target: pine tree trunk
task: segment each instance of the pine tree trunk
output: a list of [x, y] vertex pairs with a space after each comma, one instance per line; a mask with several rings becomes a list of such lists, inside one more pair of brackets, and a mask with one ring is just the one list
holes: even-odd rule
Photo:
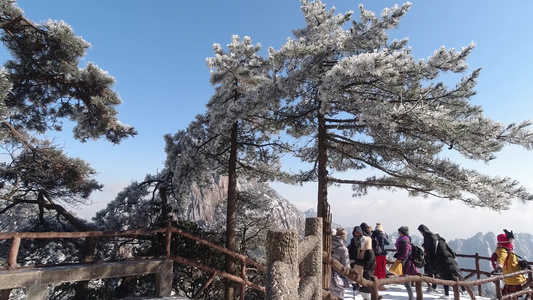
[[0, 293], [0, 300], [9, 300], [10, 294], [12, 290], [13, 289], [10, 289], [6, 290], [1, 290]]
[[[329, 235], [331, 231], [331, 225], [329, 213], [329, 206], [327, 197], [328, 193], [327, 188], [328, 179], [327, 162], [327, 131], [325, 118], [323, 114], [319, 113], [318, 116], [318, 194], [317, 217], [321, 217], [323, 220], [323, 250], [327, 253], [331, 253], [331, 239]], [[331, 270], [327, 264], [323, 264], [323, 289], [329, 289], [330, 282]]]
[[161, 186], [159, 189], [160, 196], [161, 200], [161, 226], [166, 226], [167, 222], [171, 221], [170, 214], [171, 208], [168, 202], [167, 191], [167, 190], [166, 186]]
[[[83, 262], [94, 262], [94, 253], [96, 249], [97, 243], [97, 238], [93, 237], [88, 237], [90, 238], [86, 238], [85, 245], [83, 252], [83, 256], [82, 258]], [[88, 295], [89, 287], [88, 288], [89, 281], [79, 281], [81, 282], [76, 282], [74, 287], [75, 293], [75, 300], [84, 300], [88, 299]]]
[[[38, 196], [39, 208], [41, 211], [45, 208], [49, 210], [54, 210], [63, 217], [73, 226], [79, 231], [91, 231], [95, 229], [88, 225], [82, 220], [72, 214], [68, 211], [62, 206], [57, 204], [53, 204], [45, 201], [44, 192], [40, 192]], [[94, 255], [96, 248], [98, 239], [95, 237], [88, 237], [85, 241], [85, 245], [82, 250], [82, 255], [80, 259], [84, 262], [90, 262], [94, 261]], [[87, 299], [88, 295], [88, 285], [89, 281], [82, 281], [74, 283], [74, 287], [75, 293], [74, 300], [83, 300]], [[42, 211], [40, 214], [40, 218], [42, 218]]]
[[[231, 134], [231, 140], [229, 164], [228, 175], [227, 215], [226, 234], [226, 248], [231, 251], [236, 251], [236, 207], [238, 194], [237, 191], [237, 174], [236, 170], [237, 164], [237, 139], [238, 123], [234, 123]], [[234, 300], [235, 288], [233, 282], [227, 278], [225, 288], [225, 300]], [[234, 258], [226, 254], [225, 271], [230, 274], [234, 273], [235, 266]]]

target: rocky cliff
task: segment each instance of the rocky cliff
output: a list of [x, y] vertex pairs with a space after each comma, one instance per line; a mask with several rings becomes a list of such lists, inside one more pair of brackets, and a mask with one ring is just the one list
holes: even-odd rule
[[[267, 217], [273, 221], [272, 228], [279, 229], [294, 229], [300, 232], [304, 229], [304, 214], [288, 201], [282, 197], [266, 183], [255, 180], [238, 180], [239, 200], [239, 213], [260, 217], [262, 216]], [[227, 195], [227, 188], [228, 182], [227, 177], [213, 176], [212, 185], [204, 187], [197, 186], [193, 188], [186, 211], [182, 213], [181, 217], [195, 222], [201, 226], [207, 228], [219, 228], [225, 224], [225, 206]]]

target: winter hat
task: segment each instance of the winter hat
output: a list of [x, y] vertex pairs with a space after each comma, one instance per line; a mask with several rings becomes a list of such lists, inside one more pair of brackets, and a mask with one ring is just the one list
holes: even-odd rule
[[376, 223], [376, 225], [375, 230], [383, 232], [383, 228], [381, 223]]
[[361, 237], [363, 234], [363, 232], [360, 226], [355, 226], [352, 233], [355, 238], [355, 234], [357, 231], [360, 235]]
[[347, 234], [345, 229], [343, 228], [337, 228], [336, 230], [336, 234], [334, 235], [339, 236], [344, 240], [348, 239], [347, 238]]
[[508, 239], [506, 234], [500, 234], [497, 236], [497, 240], [498, 244], [508, 243]]
[[366, 224], [368, 223], [363, 222], [360, 224], [361, 230], [362, 228], [363, 233], [365, 233], [369, 234], [370, 233], [370, 229], [368, 225]]
[[331, 229], [331, 232], [332, 236], [335, 236], [337, 231], [335, 230], [337, 229]]
[[497, 237], [497, 247], [505, 248], [511, 250], [513, 250], [513, 244], [509, 242], [509, 240], [506, 234], [499, 234]]
[[420, 232], [425, 233], [429, 233], [430, 231], [427, 226], [423, 225], [425, 224], [420, 224], [418, 228], [417, 228]]
[[405, 235], [409, 235], [409, 230], [408, 226], [401, 226], [398, 230], [398, 232]]

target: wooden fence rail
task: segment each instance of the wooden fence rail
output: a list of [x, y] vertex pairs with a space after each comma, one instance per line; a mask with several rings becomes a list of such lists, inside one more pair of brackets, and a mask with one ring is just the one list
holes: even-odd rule
[[[472, 300], [477, 298], [471, 288], [478, 286], [477, 296], [483, 296], [482, 284], [491, 283], [495, 285], [498, 299], [513, 299], [521, 295], [528, 295], [533, 300], [532, 281], [532, 270], [524, 270], [512, 274], [493, 276], [489, 273], [481, 270], [479, 261], [491, 259], [479, 255], [457, 254], [457, 257], [475, 259], [475, 269], [460, 269], [466, 274], [465, 279], [475, 278], [475, 280], [461, 281], [444, 280], [422, 276], [406, 276], [382, 279], [365, 280], [352, 269], [344, 267], [327, 253], [323, 252], [322, 229], [323, 223], [321, 218], [307, 218], [304, 237], [301, 241], [296, 230], [270, 230], [267, 235], [267, 266], [262, 265], [244, 255], [230, 251], [223, 247], [211, 243], [170, 225], [169, 222], [165, 228], [145, 230], [77, 232], [0, 233], [0, 240], [12, 240], [7, 260], [7, 268], [0, 269], [0, 276], [9, 276], [10, 271], [19, 272], [29, 270], [26, 274], [40, 274], [34, 276], [42, 276], [42, 272], [58, 272], [56, 266], [18, 266], [17, 259], [22, 239], [80, 238], [141, 237], [156, 234], [163, 234], [165, 242], [164, 258], [150, 257], [138, 257], [127, 260], [129, 268], [136, 264], [140, 266], [149, 266], [148, 260], [170, 261], [195, 267], [211, 274], [207, 281], [196, 292], [193, 298], [198, 300], [217, 276], [226, 278], [241, 285], [240, 297], [244, 299], [247, 287], [265, 293], [265, 299], [300, 299], [319, 300], [328, 299], [329, 293], [323, 283], [323, 264], [330, 266], [353, 281], [371, 288], [371, 298], [377, 300], [380, 285], [414, 283], [418, 300], [423, 298], [422, 287], [423, 283], [448, 285], [453, 289], [455, 300], [459, 299], [459, 288], [465, 287]], [[180, 235], [223, 253], [233, 256], [241, 265], [240, 275], [233, 275], [192, 260], [181, 257], [171, 251], [172, 234]], [[79, 277], [83, 280], [118, 277], [136, 274], [157, 273], [156, 280], [164, 278], [164, 282], [155, 282], [158, 286], [157, 295], [161, 297], [168, 294], [168, 286], [168, 272], [172, 273], [172, 268], [162, 269], [146, 267], [144, 271], [137, 269], [132, 273], [118, 271], [110, 272], [102, 272], [94, 277], [79, 273], [82, 267], [109, 266], [120, 266], [120, 263], [105, 261], [89, 264], [63, 264], [62, 267], [78, 269]], [[528, 280], [523, 291], [502, 296], [500, 282], [503, 278], [526, 273]], [[246, 272], [247, 265], [266, 273], [266, 287], [249, 281]], [[38, 282], [50, 284], [64, 282], [64, 278], [54, 281], [48, 277], [41, 277]], [[35, 294], [44, 295], [45, 291], [42, 284], [29, 289]], [[3, 290], [0, 300], [5, 299], [6, 291]], [[3, 284], [2, 288], [8, 289], [13, 287]], [[23, 282], [15, 287], [24, 286]]]
[[[149, 230], [105, 231], [77, 232], [22, 232], [0, 233], [0, 240], [12, 240], [7, 261], [7, 268], [0, 268], [0, 277], [14, 275], [16, 272], [34, 279], [11, 285], [3, 285], [0, 295], [0, 300], [8, 299], [11, 289], [25, 286], [30, 287], [29, 299], [45, 299], [46, 289], [43, 284], [33, 287], [34, 282], [46, 282], [46, 284], [54, 284], [67, 281], [72, 282], [84, 280], [119, 277], [156, 273], [156, 297], [170, 296], [170, 285], [165, 280], [172, 277], [172, 267], [163, 274], [160, 268], [148, 268], [147, 260], [158, 259], [151, 256], [143, 256], [125, 260], [127, 262], [116, 262], [102, 261], [90, 264], [66, 263], [44, 266], [19, 266], [17, 260], [20, 246], [22, 239], [91, 238], [101, 238], [122, 237], [137, 238], [157, 234], [164, 234], [165, 246], [165, 259], [194, 267], [212, 274], [211, 276], [194, 295], [192, 299], [198, 299], [217, 276], [229, 279], [241, 285], [241, 299], [244, 299], [247, 286], [265, 294], [265, 288], [255, 283], [248, 281], [246, 277], [246, 266], [251, 265], [261, 272], [267, 271], [265, 266], [241, 254], [230, 251], [223, 247], [211, 243], [186, 232], [167, 223], [167, 227]], [[177, 234], [193, 240], [225, 254], [231, 255], [241, 263], [241, 272], [239, 277], [191, 260], [172, 254], [171, 248], [172, 234]], [[46, 280], [42, 279], [44, 274], [58, 273], [54, 268], [59, 267], [81, 275], [66, 278], [62, 278], [46, 275]], [[125, 269], [130, 271], [104, 272], [86, 271], [100, 267], [104, 268], [113, 264], [115, 269]], [[133, 266], [138, 266], [133, 272]]]
[[[343, 267], [340, 263], [328, 257], [328, 253], [323, 253], [323, 259], [329, 263], [335, 270], [357, 283], [371, 288], [371, 299], [375, 300], [379, 299], [379, 287], [388, 284], [402, 284], [408, 282], [414, 282], [417, 300], [423, 300], [422, 283], [431, 284], [433, 283], [450, 286], [454, 293], [454, 300], [460, 300], [460, 287], [464, 287], [472, 300], [476, 300], [476, 296], [472, 290], [472, 287], [478, 287], [478, 296], [483, 296], [482, 285], [488, 283], [493, 283], [495, 287], [497, 299], [515, 299], [522, 295], [529, 295], [529, 299], [533, 299], [533, 271], [530, 269], [522, 270], [514, 273], [503, 275], [493, 275], [480, 269], [480, 260], [490, 260], [490, 257], [484, 257], [477, 254], [472, 255], [460, 254], [456, 254], [456, 257], [475, 258], [476, 270], [460, 268], [462, 272], [470, 273], [465, 278], [465, 281], [457, 281], [445, 280], [424, 276], [420, 274], [416, 276], [404, 276], [381, 279], [374, 277], [370, 280], [364, 279], [351, 269]], [[524, 290], [503, 296], [502, 297], [500, 281], [505, 278], [515, 276], [520, 274], [527, 275], [527, 282], [523, 284]], [[478, 278], [475, 280], [466, 280], [474, 276]], [[386, 249], [392, 252], [396, 249]], [[482, 275], [487, 277], [482, 279]], [[392, 265], [392, 262], [387, 263]], [[530, 267], [533, 264], [529, 263]]]

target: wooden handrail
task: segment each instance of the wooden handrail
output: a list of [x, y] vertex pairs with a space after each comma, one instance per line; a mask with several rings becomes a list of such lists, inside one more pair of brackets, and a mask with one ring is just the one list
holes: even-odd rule
[[[267, 267], [244, 255], [230, 251], [225, 248], [209, 242], [184, 231], [178, 228], [172, 227], [170, 221], [164, 228], [150, 229], [143, 229], [119, 231], [98, 231], [76, 232], [20, 232], [0, 233], [0, 240], [7, 240], [12, 239], [12, 244], [9, 253], [7, 270], [22, 269], [29, 268], [17, 266], [17, 260], [20, 244], [22, 239], [40, 239], [69, 238], [89, 238], [134, 237], [144, 236], [161, 233], [165, 235], [165, 256], [173, 260], [174, 262], [189, 265], [208, 272], [212, 272], [212, 276], [220, 276], [241, 284], [241, 290], [244, 294], [247, 286], [264, 293], [266, 288], [246, 280], [246, 264], [252, 265], [260, 271], [265, 271]], [[177, 256], [173, 256], [171, 252], [172, 233], [178, 234], [223, 253], [228, 254], [234, 257], [242, 263], [240, 277], [204, 265], [200, 263]], [[64, 263], [38, 267], [44, 268], [62, 265], [75, 266], [80, 264], [78, 263], [66, 264]], [[203, 286], [202, 291], [214, 280], [211, 277]], [[144, 259], [144, 257], [138, 257], [130, 260], [135, 260]], [[105, 263], [106, 261], [94, 263]]]
[[130, 236], [147, 235], [157, 233], [162, 233], [166, 232], [166, 228], [160, 228], [158, 229], [149, 230], [143, 229], [136, 230], [116, 231], [98, 231], [76, 232], [20, 232], [0, 233], [0, 240], [12, 239], [16, 237], [20, 237], [22, 239], [38, 239], [61, 238], [76, 238], [99, 237], [121, 237]]
[[223, 247], [219, 246], [197, 237], [178, 228], [172, 228], [172, 233], [177, 233], [185, 237], [189, 238], [198, 242], [199, 243], [207, 246], [223, 253], [230, 255], [239, 260], [243, 260], [247, 263], [253, 265], [262, 271], [267, 270], [265, 266], [248, 257], [238, 253], [229, 250]]
[[[266, 288], [246, 280], [246, 264], [252, 265], [261, 271], [265, 271], [267, 267], [244, 255], [230, 251], [225, 248], [209, 242], [180, 229], [173, 227], [168, 223], [164, 228], [150, 229], [143, 229], [119, 231], [58, 232], [22, 232], [0, 233], [0, 240], [7, 240], [12, 239], [12, 244], [7, 262], [9, 269], [19, 269], [28, 267], [18, 267], [16, 263], [20, 246], [22, 239], [80, 238], [108, 237], [137, 237], [161, 233], [165, 235], [165, 256], [177, 262], [195, 267], [212, 274], [202, 288], [202, 292], [213, 280], [214, 276], [220, 276], [241, 284], [241, 294], [245, 291], [247, 286], [264, 293]], [[456, 257], [475, 259], [475, 269], [460, 268], [462, 272], [468, 272], [467, 279], [476, 276], [476, 280], [460, 282], [422, 276], [407, 276], [392, 278], [367, 280], [358, 275], [355, 271], [344, 267], [324, 252], [322, 258], [323, 262], [331, 266], [340, 273], [360, 284], [371, 287], [372, 297], [377, 297], [378, 287], [384, 285], [402, 283], [411, 281], [420, 284], [424, 282], [451, 286], [457, 293], [459, 287], [465, 287], [473, 300], [475, 297], [471, 287], [478, 286], [478, 295], [482, 296], [481, 284], [492, 283], [496, 285], [497, 298], [505, 299], [528, 293], [533, 294], [532, 287], [533, 270], [523, 270], [510, 274], [494, 276], [488, 272], [481, 270], [479, 261], [484, 260], [490, 260], [490, 257], [481, 256], [477, 253], [473, 255], [467, 254], [456, 254]], [[178, 234], [223, 253], [228, 254], [240, 261], [242, 265], [240, 277], [204, 265], [181, 257], [172, 255], [171, 250], [172, 233]], [[500, 287], [500, 280], [521, 274], [528, 274], [527, 290], [502, 297]], [[298, 257], [305, 257], [317, 243], [317, 235], [308, 235], [301, 241]], [[143, 257], [138, 257], [133, 260], [143, 259]], [[481, 278], [482, 274], [488, 278]], [[393, 248], [386, 251], [395, 251]], [[418, 294], [419, 286], [416, 285]], [[312, 273], [307, 275], [313, 277]], [[303, 285], [307, 283], [302, 280]]]
[[[480, 270], [479, 260], [489, 260], [492, 258], [481, 256], [477, 253], [473, 255], [467, 254], [456, 254], [456, 257], [471, 258], [475, 258], [476, 269], [459, 268], [463, 272], [470, 272], [469, 277], [477, 275], [477, 280], [467, 281], [453, 281], [424, 276], [422, 274], [411, 276], [394, 277], [382, 279], [375, 277], [370, 281], [363, 278], [352, 269], [346, 268], [341, 264], [324, 253], [323, 256], [323, 261], [331, 266], [337, 271], [351, 280], [361, 285], [370, 287], [372, 300], [378, 299], [378, 287], [389, 284], [402, 284], [408, 282], [414, 282], [417, 289], [417, 294], [423, 292], [419, 286], [422, 283], [437, 284], [451, 286], [454, 291], [455, 295], [459, 295], [459, 287], [465, 287], [472, 300], [476, 299], [471, 287], [478, 286], [478, 295], [482, 296], [481, 284], [494, 283], [496, 287], [496, 298], [501, 299], [509, 299], [528, 293], [533, 297], [533, 270], [529, 269], [503, 275], [494, 275], [488, 272]], [[526, 289], [521, 291], [504, 296], [501, 293], [500, 280], [509, 277], [520, 275], [528, 274], [528, 281], [525, 283]], [[385, 249], [390, 252], [394, 252], [396, 249]], [[481, 279], [481, 275], [487, 276], [487, 278]], [[388, 265], [393, 263], [387, 260]], [[530, 267], [533, 264], [529, 262]]]

